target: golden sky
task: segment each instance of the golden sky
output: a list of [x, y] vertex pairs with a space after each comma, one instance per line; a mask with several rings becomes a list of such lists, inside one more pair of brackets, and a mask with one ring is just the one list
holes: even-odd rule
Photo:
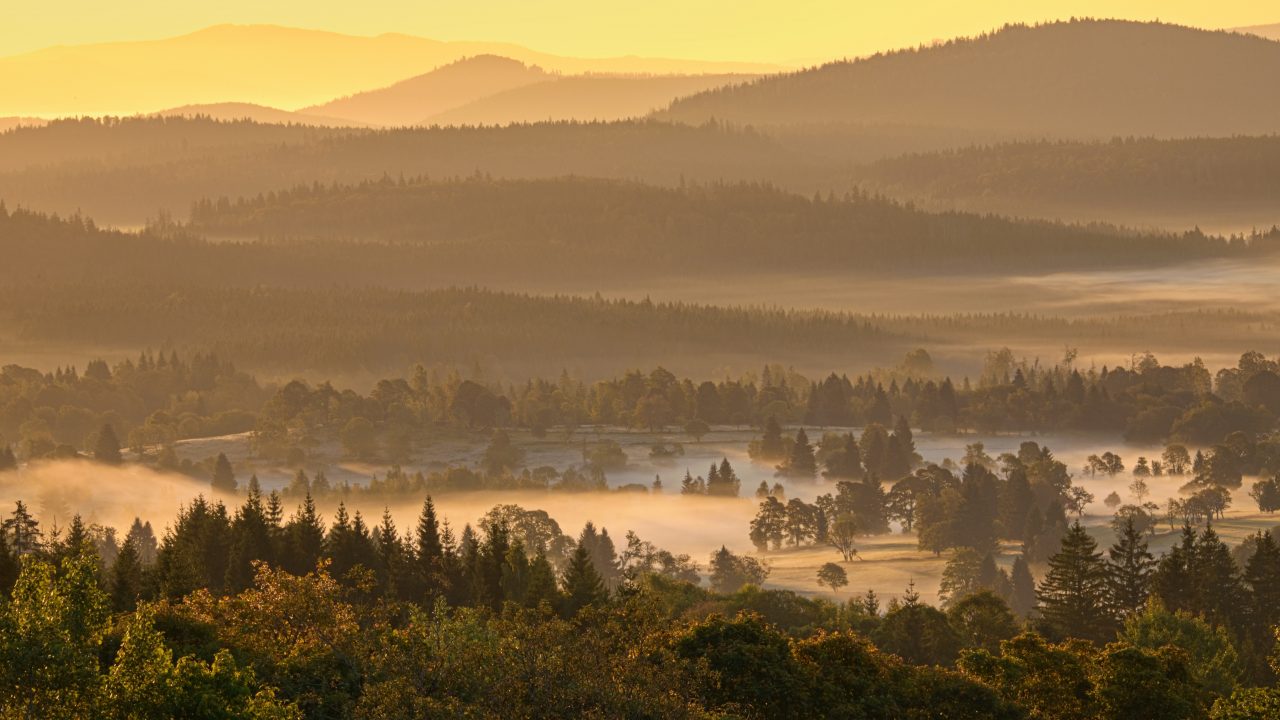
[[1272, 0], [1087, 0], [611, 0], [9, 0], [0, 4], [0, 56], [17, 54], [52, 45], [162, 38], [222, 23], [268, 23], [364, 35], [397, 32], [444, 40], [507, 41], [558, 54], [582, 56], [650, 55], [699, 59], [728, 59], [788, 63], [814, 62], [982, 32], [1008, 22], [1030, 22], [1079, 16], [1155, 19], [1200, 27], [1217, 28], [1280, 22], [1280, 6]]

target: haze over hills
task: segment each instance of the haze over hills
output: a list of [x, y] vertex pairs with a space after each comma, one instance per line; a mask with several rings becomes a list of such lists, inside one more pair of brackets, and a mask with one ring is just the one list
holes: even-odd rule
[[228, 121], [249, 120], [257, 123], [270, 124], [291, 124], [328, 127], [360, 127], [366, 124], [346, 118], [307, 113], [295, 112], [249, 103], [226, 102], [221, 103], [190, 105], [171, 108], [153, 113], [150, 115], [165, 117], [205, 117], [219, 121]]
[[1273, 24], [1268, 24], [1233, 28], [1234, 32], [1246, 33], [1273, 40], [1280, 41], [1280, 22]]
[[1253, 134], [1280, 131], [1280, 93], [1264, 92], [1280, 75], [1280, 44], [1253, 36], [1154, 23], [1082, 20], [1035, 26], [1008, 26], [992, 34], [765, 78], [743, 86], [714, 90], [679, 100], [658, 117], [691, 122], [715, 119], [754, 125], [831, 123], [936, 126], [1062, 137], [1165, 136]]
[[426, 118], [421, 124], [460, 125], [499, 125], [514, 122], [530, 122], [566, 120], [617, 120], [644, 116], [668, 105], [676, 98], [710, 89], [754, 79], [754, 75], [705, 75], [639, 76], [593, 75], [557, 77], [500, 92]]
[[1131, 225], [1187, 228], [1198, 226], [1208, 230], [1238, 232], [1280, 224], [1280, 135], [1254, 137], [1114, 140], [1106, 142], [1031, 142], [975, 146], [952, 151], [918, 154], [884, 159], [853, 171], [863, 187], [940, 208], [1079, 220], [1104, 220]]
[[236, 101], [286, 108], [308, 106], [401, 81], [467, 57], [494, 54], [537, 65], [550, 72], [683, 73], [769, 72], [779, 68], [762, 64], [631, 57], [589, 59], [561, 57], [509, 44], [477, 42], [443, 42], [393, 33], [369, 37], [264, 25], [217, 25], [188, 35], [156, 40], [55, 47], [0, 59], [0, 115], [132, 114], [167, 107]]
[[300, 113], [322, 116], [338, 116], [371, 125], [392, 126], [407, 126], [493, 94], [535, 83], [543, 82], [553, 77], [541, 68], [496, 55], [480, 55], [463, 59], [421, 75], [375, 90], [370, 90], [302, 109]]

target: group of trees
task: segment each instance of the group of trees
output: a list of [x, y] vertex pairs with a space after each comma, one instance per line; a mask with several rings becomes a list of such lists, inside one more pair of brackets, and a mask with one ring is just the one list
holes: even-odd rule
[[[26, 512], [15, 512], [4, 525], [6, 579], [0, 602], [0, 715], [23, 716], [321, 718], [372, 718], [447, 715], [551, 717], [586, 712], [618, 717], [779, 718], [840, 714], [851, 717], [1084, 718], [1106, 720], [1142, 716], [1227, 719], [1264, 717], [1280, 698], [1266, 664], [1280, 583], [1280, 551], [1268, 533], [1256, 537], [1236, 602], [1251, 635], [1242, 636], [1216, 612], [1232, 607], [1211, 568], [1222, 567], [1220, 541], [1208, 533], [1187, 536], [1191, 555], [1154, 565], [1135, 531], [1117, 543], [1102, 584], [1143, 578], [1158, 602], [1127, 594], [1122, 615], [1084, 618], [1094, 610], [1080, 597], [1099, 588], [1098, 554], [1076, 524], [1050, 563], [1030, 632], [998, 594], [980, 586], [952, 596], [944, 612], [923, 603], [912, 589], [883, 606], [873, 592], [838, 604], [760, 587], [768, 566], [721, 548], [709, 558], [710, 590], [702, 588], [696, 565], [629, 534], [620, 552], [605, 531], [588, 524], [574, 542], [544, 512], [497, 506], [457, 541], [428, 498], [414, 529], [403, 537], [388, 518], [372, 530], [340, 507], [326, 530], [306, 501], [290, 521], [278, 523], [278, 497], [263, 499], [253, 489], [235, 514], [200, 499], [185, 509], [160, 544], [147, 551], [138, 523], [113, 558], [101, 553], [103, 531], [75, 523], [64, 533], [44, 532]], [[1099, 606], [1109, 613], [1120, 596], [1110, 593]], [[826, 573], [834, 589], [848, 581], [841, 573]]]

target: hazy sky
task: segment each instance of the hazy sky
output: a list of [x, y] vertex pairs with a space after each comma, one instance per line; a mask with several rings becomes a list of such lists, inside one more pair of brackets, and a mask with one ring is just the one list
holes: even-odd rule
[[236, 0], [201, 1], [195, 0], [46, 0], [21, 2], [8, 2], [0, 28], [0, 55], [16, 54], [51, 45], [167, 37], [222, 23], [269, 23], [370, 35], [395, 31], [443, 40], [511, 41], [556, 54], [591, 56], [634, 54], [702, 59], [731, 59], [782, 62], [809, 61], [860, 54], [984, 31], [1012, 21], [1034, 21], [1081, 16], [1153, 19], [1212, 28], [1280, 22], [1280, 6], [1260, 0], [1085, 0], [644, 0]]

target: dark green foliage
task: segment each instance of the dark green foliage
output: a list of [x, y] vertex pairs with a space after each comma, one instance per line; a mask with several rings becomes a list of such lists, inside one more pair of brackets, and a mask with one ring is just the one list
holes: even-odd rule
[[1103, 642], [1113, 635], [1116, 625], [1109, 603], [1109, 571], [1095, 542], [1077, 521], [1070, 526], [1062, 541], [1061, 549], [1049, 558], [1049, 568], [1037, 591], [1041, 621], [1047, 631], [1060, 638], [1073, 637]]

